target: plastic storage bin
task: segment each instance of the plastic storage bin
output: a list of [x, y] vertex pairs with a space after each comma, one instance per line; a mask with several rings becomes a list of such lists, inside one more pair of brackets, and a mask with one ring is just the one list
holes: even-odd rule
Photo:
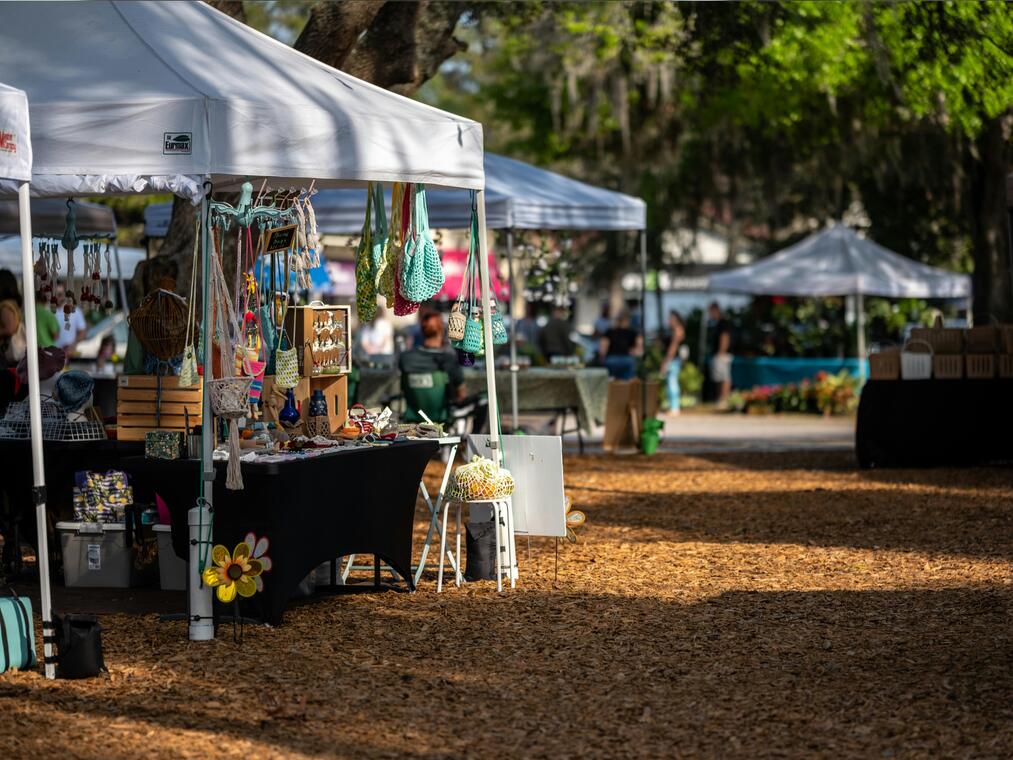
[[909, 340], [901, 353], [901, 379], [906, 380], [916, 380], [929, 379], [932, 375], [933, 353], [931, 346], [926, 341], [914, 340]]
[[139, 584], [140, 576], [134, 567], [132, 546], [128, 545], [124, 523], [57, 522], [56, 528], [60, 538], [63, 560], [65, 585], [69, 587], [127, 588]]
[[172, 545], [171, 526], [167, 525], [155, 525], [153, 529], [157, 538], [158, 548], [158, 557], [160, 588], [164, 590], [186, 590], [186, 580], [187, 562], [176, 555]]

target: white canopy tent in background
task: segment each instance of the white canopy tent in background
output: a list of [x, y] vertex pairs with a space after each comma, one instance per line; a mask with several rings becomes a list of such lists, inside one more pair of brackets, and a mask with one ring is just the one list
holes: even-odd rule
[[709, 280], [709, 289], [716, 291], [754, 295], [815, 297], [822, 296], [855, 296], [859, 359], [866, 358], [863, 296], [897, 298], [969, 299], [971, 295], [971, 277], [923, 264], [891, 251], [863, 237], [844, 225], [837, 224], [807, 237], [802, 241], [758, 262], [712, 275]]
[[30, 191], [33, 165], [33, 158], [28, 101], [25, 93], [0, 83], [0, 180], [17, 185], [20, 244], [22, 267], [23, 317], [26, 336], [26, 355], [28, 370], [30, 429], [33, 470], [33, 498], [36, 514], [37, 544], [37, 562], [40, 573], [41, 614], [43, 622], [44, 666], [46, 678], [55, 678], [52, 641], [52, 604], [49, 580], [49, 564], [41, 402], [34, 280], [32, 265], [32, 237]]
[[[514, 287], [513, 254], [513, 230], [554, 230], [641, 231], [641, 255], [645, 253], [646, 204], [642, 199], [590, 185], [514, 159], [487, 153], [484, 160], [486, 182], [487, 224], [489, 229], [505, 230], [511, 307], [510, 320], [511, 391], [513, 428], [518, 428], [516, 330], [512, 310]], [[319, 230], [327, 234], [357, 233], [361, 230], [365, 214], [365, 194], [360, 191], [344, 190], [325, 190], [314, 196], [313, 203]], [[469, 229], [471, 220], [470, 193], [450, 190], [435, 190], [427, 194], [430, 226], [435, 229]], [[164, 218], [165, 210], [151, 211], [152, 231], [157, 231], [158, 220]]]
[[[375, 87], [311, 59], [200, 2], [96, 2], [6, 3], [0, 34], [0, 64], [29, 95], [36, 138], [33, 192], [45, 196], [171, 191], [201, 203], [202, 219], [208, 216], [207, 180], [217, 190], [237, 188], [244, 181], [265, 178], [269, 188], [355, 185], [371, 181], [424, 183], [478, 190], [483, 306], [489, 312], [481, 125]], [[210, 590], [191, 583], [190, 638], [212, 638]], [[490, 425], [497, 459], [499, 434], [493, 365], [489, 362]], [[190, 509], [191, 538], [207, 541], [195, 528], [210, 521], [205, 506]], [[203, 480], [213, 479], [212, 436], [203, 437]], [[205, 224], [203, 237], [204, 293], [209, 292], [208, 236]], [[204, 366], [212, 366], [212, 341], [205, 341]], [[212, 419], [209, 392], [204, 394], [204, 419]], [[210, 299], [204, 298], [204, 324], [210, 324]], [[492, 344], [491, 321], [483, 325], [487, 346]], [[13, 183], [0, 181], [0, 191], [13, 191]], [[211, 488], [204, 495], [211, 507]]]

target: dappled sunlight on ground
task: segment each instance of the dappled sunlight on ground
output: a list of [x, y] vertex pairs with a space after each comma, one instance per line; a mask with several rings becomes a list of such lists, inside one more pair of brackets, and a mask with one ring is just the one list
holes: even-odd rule
[[34, 672], [0, 675], [0, 757], [243, 757], [652, 756], [1008, 756], [1013, 753], [1011, 605], [1013, 601], [1013, 476], [1004, 469], [859, 473], [846, 453], [793, 454], [567, 458], [566, 489], [589, 519], [576, 544], [560, 542], [557, 577], [554, 541], [518, 539], [521, 587], [498, 595], [490, 581], [435, 593], [435, 572], [427, 572], [418, 594], [352, 594], [293, 607], [282, 628], [247, 627], [240, 646], [225, 626], [214, 643], [188, 644], [182, 623], [159, 624], [154, 616], [103, 615], [109, 677], [83, 682], [47, 682]]

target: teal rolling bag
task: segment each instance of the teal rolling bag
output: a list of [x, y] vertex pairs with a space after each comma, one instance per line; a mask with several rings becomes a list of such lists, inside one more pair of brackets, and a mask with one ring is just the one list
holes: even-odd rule
[[26, 597], [19, 597], [10, 589], [0, 588], [0, 672], [12, 669], [26, 669], [34, 667], [37, 663], [31, 600]]

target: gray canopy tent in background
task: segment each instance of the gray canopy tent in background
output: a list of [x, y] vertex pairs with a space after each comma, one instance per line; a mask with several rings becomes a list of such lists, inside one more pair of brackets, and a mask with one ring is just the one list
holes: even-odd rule
[[971, 277], [923, 264], [889, 250], [863, 237], [844, 225], [836, 224], [758, 262], [712, 275], [709, 280], [709, 290], [752, 295], [812, 297], [827, 296], [855, 296], [858, 359], [866, 357], [864, 310], [863, 296], [898, 298], [971, 299]]
[[[30, 98], [35, 140], [31, 193], [44, 197], [171, 192], [201, 204], [201, 218], [208, 218], [210, 189], [236, 189], [246, 180], [263, 178], [270, 189], [316, 186], [361, 186], [368, 181], [411, 182], [478, 190], [483, 307], [489, 314], [489, 279], [485, 247], [485, 204], [481, 125], [370, 85], [303, 55], [200, 2], [110, 2], [6, 3], [0, 34], [0, 63]], [[213, 638], [210, 590], [191, 582], [190, 639]], [[189, 515], [192, 544], [207, 544], [213, 491], [209, 486]], [[0, 177], [0, 193], [18, 194], [27, 212], [28, 176]], [[488, 371], [493, 457], [499, 460], [499, 430], [495, 410], [495, 376], [491, 366]], [[213, 480], [212, 435], [203, 436], [202, 483]], [[203, 293], [209, 293], [208, 229], [202, 236]], [[27, 272], [31, 270], [31, 230], [21, 232]], [[38, 399], [38, 370], [31, 343], [29, 377]], [[42, 593], [49, 595], [48, 567], [40, 562]], [[203, 298], [203, 325], [210, 324], [211, 298]], [[204, 364], [212, 367], [212, 341], [205, 341]], [[211, 419], [210, 393], [204, 392], [204, 419]], [[52, 635], [52, 622], [44, 608], [43, 634]], [[492, 343], [491, 320], [483, 320], [486, 343]], [[33, 308], [27, 307], [30, 333], [34, 334]], [[37, 471], [42, 465], [41, 449], [32, 456]], [[199, 569], [191, 551], [190, 576]]]
[[[484, 160], [486, 184], [486, 217], [488, 229], [505, 230], [510, 294], [510, 348], [512, 419], [514, 430], [518, 427], [516, 327], [512, 306], [514, 290], [513, 235], [514, 230], [595, 231], [635, 231], [641, 233], [641, 259], [646, 258], [646, 242], [643, 235], [646, 224], [646, 204], [642, 199], [587, 184], [507, 157], [486, 153]], [[360, 231], [365, 217], [365, 193], [357, 190], [323, 190], [314, 197], [313, 204], [320, 232], [329, 234], [356, 233]], [[427, 194], [430, 227], [447, 229], [469, 229], [471, 221], [471, 201], [468, 192], [449, 190], [433, 190]], [[152, 222], [156, 220], [163, 212], [152, 212]]]

